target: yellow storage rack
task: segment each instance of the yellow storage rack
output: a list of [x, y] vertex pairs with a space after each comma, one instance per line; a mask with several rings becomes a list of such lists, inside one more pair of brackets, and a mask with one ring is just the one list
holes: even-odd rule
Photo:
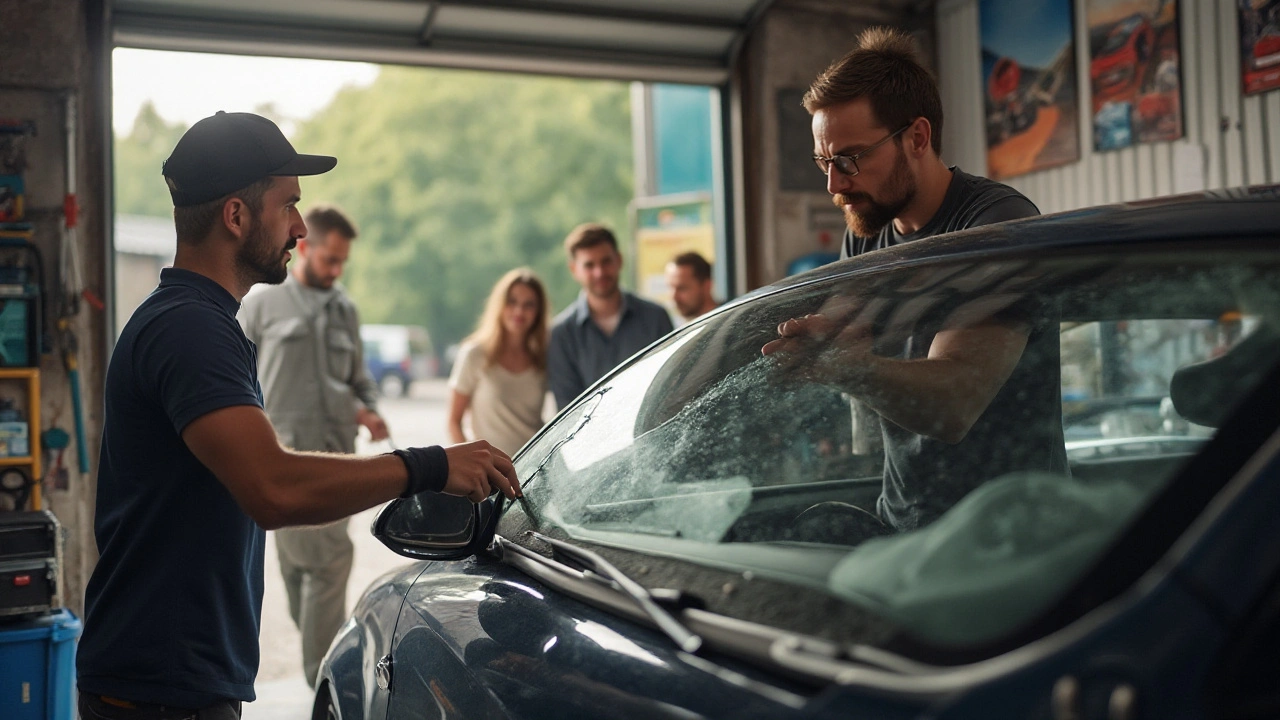
[[22, 456], [0, 456], [0, 468], [15, 466], [29, 468], [32, 485], [28, 510], [42, 510], [41, 480], [42, 476], [41, 460], [42, 450], [40, 440], [40, 372], [38, 368], [30, 367], [0, 367], [0, 382], [7, 380], [17, 380], [26, 383], [26, 417], [25, 421], [28, 425], [28, 444], [29, 454]]

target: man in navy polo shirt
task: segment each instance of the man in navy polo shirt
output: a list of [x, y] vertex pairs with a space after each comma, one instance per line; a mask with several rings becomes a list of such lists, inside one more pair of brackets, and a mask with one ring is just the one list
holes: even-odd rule
[[292, 247], [307, 231], [296, 206], [300, 199], [298, 176], [320, 174], [335, 167], [336, 158], [298, 154], [272, 122], [254, 114], [220, 112], [195, 124], [182, 138], [162, 168], [174, 203], [178, 245], [174, 266], [161, 272], [160, 284], [127, 322], [107, 371], [95, 528], [100, 559], [88, 583], [84, 630], [77, 656], [80, 718], [199, 718], [205, 720], [239, 717], [241, 701], [253, 701], [262, 597], [264, 529], [330, 522], [395, 498], [430, 490], [482, 500], [495, 490], [515, 498], [521, 491], [509, 456], [481, 441], [442, 448], [412, 448], [374, 457], [296, 452], [281, 446], [264, 410], [254, 347], [235, 320], [241, 299], [256, 282], [282, 283]]

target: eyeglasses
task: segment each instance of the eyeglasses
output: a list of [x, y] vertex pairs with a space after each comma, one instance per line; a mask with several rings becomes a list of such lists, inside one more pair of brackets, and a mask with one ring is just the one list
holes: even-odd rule
[[817, 155], [812, 156], [814, 161], [824, 175], [829, 175], [832, 164], [842, 173], [849, 176], [855, 176], [859, 174], [860, 170], [857, 163], [858, 159], [864, 156], [903, 132], [912, 126], [915, 121], [911, 122], [872, 145], [853, 155], [834, 155], [830, 157], [825, 157]]

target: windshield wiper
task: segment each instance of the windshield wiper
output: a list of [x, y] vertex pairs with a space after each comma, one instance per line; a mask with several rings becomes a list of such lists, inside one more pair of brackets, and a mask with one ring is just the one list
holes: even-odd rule
[[[655, 589], [649, 592], [631, 582], [635, 595], [608, 577], [605, 568], [617, 569], [594, 553], [528, 530], [526, 534], [553, 546], [552, 558], [500, 536], [495, 537], [498, 558], [537, 580], [575, 598], [635, 620], [643, 618], [660, 627], [673, 641], [689, 652], [706, 647], [813, 685], [862, 681], [873, 675], [877, 682], [894, 683], [935, 669], [865, 645], [845, 646], [778, 628], [711, 612], [698, 597], [676, 590]], [[780, 701], [802, 708], [808, 700], [787, 694]], [[683, 622], [677, 621], [665, 608], [678, 607]], [[687, 645], [681, 645], [685, 638], [696, 639]]]
[[584, 576], [617, 588], [633, 600], [645, 613], [678, 647], [689, 653], [696, 653], [703, 643], [702, 638], [688, 630], [669, 612], [657, 603], [651, 593], [626, 575], [615, 566], [594, 552], [534, 531], [526, 531], [526, 535], [550, 545], [553, 550], [553, 556], [558, 554], [580, 568]]

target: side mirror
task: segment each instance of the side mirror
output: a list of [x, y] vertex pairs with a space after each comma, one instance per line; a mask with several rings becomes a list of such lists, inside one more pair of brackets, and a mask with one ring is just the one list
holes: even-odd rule
[[488, 546], [492, 539], [501, 496], [491, 497], [479, 503], [473, 503], [467, 498], [432, 492], [424, 492], [412, 497], [394, 500], [379, 513], [373, 524], [372, 533], [384, 544], [398, 554], [415, 559], [430, 560], [455, 560], [468, 557]]

